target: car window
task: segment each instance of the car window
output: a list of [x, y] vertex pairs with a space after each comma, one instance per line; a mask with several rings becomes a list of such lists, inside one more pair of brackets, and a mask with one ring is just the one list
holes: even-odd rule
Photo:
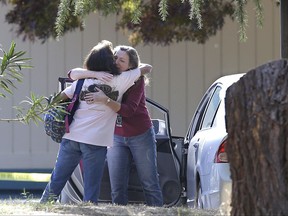
[[203, 117], [202, 122], [200, 129], [210, 128], [212, 126], [214, 118], [220, 103], [220, 93], [221, 87], [219, 86], [217, 86], [209, 102]]
[[189, 126], [188, 133], [186, 136], [186, 139], [189, 140], [194, 136], [199, 129], [201, 125], [202, 119], [206, 109], [208, 103], [211, 97], [215, 90], [215, 86], [216, 85], [210, 87], [210, 88], [205, 94], [202, 98], [199, 104], [191, 121]]

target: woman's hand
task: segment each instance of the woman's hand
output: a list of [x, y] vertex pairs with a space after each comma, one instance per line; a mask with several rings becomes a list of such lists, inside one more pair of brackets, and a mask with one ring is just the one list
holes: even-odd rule
[[106, 103], [106, 102], [108, 98], [103, 91], [97, 88], [98, 92], [94, 92], [86, 93], [84, 97], [84, 98], [87, 104], [98, 103]]
[[98, 103], [103, 104], [107, 106], [115, 112], [117, 112], [119, 111], [121, 107], [121, 103], [117, 102], [118, 101], [110, 100], [109, 98], [103, 91], [98, 88], [95, 88], [99, 91], [95, 92], [90, 92], [85, 94], [84, 98], [87, 104], [89, 104]]
[[139, 67], [140, 71], [141, 71], [141, 75], [145, 75], [146, 74], [151, 73], [153, 67], [151, 67], [153, 66], [148, 64], [142, 63], [141, 63]]

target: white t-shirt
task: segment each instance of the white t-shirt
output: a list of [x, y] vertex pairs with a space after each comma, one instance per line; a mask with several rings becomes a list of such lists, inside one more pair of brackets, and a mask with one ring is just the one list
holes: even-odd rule
[[[113, 138], [116, 119], [117, 113], [107, 106], [101, 103], [97, 103], [87, 104], [85, 100], [83, 100], [83, 94], [88, 91], [93, 91], [95, 84], [98, 86], [100, 85], [104, 86], [107, 84], [105, 89], [109, 89], [111, 86], [113, 93], [117, 93], [118, 90], [118, 96], [117, 101], [121, 103], [122, 97], [126, 90], [132, 86], [137, 78], [141, 75], [140, 69], [136, 68], [138, 69], [131, 70], [114, 77], [110, 82], [103, 82], [96, 79], [85, 79], [80, 95], [79, 99], [80, 101], [79, 106], [74, 115], [73, 120], [69, 128], [70, 133], [65, 133], [64, 138], [83, 143], [95, 145], [100, 146], [112, 146], [113, 142]], [[63, 92], [70, 98], [72, 98], [75, 90], [77, 81], [74, 81], [71, 86], [67, 87]]]

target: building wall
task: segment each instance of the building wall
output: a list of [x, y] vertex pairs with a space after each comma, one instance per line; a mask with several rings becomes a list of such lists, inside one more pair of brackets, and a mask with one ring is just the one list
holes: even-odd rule
[[[221, 76], [241, 72], [246, 72], [250, 69], [272, 60], [280, 58], [280, 23], [279, 8], [274, 5], [273, 1], [263, 1], [264, 7], [264, 25], [262, 29], [256, 27], [255, 13], [253, 9], [254, 5], [248, 7], [249, 25], [247, 29], [248, 41], [239, 43], [238, 34], [238, 27], [237, 23], [227, 19], [224, 28], [203, 45], [191, 42], [176, 43], [166, 47], [153, 45], [136, 47], [139, 52], [142, 62], [153, 64], [153, 71], [150, 77], [150, 84], [147, 88], [147, 96], [168, 108], [170, 112], [172, 133], [177, 136], [184, 136], [187, 128], [199, 101], [205, 91], [214, 80]], [[17, 38], [14, 32], [9, 30], [14, 27], [4, 22], [7, 6], [0, 5], [0, 44], [7, 51], [12, 40], [16, 42], [16, 50], [27, 50], [27, 56], [32, 58], [33, 69], [23, 71], [24, 75], [23, 83], [18, 84], [14, 95], [6, 99], [0, 98], [0, 118], [11, 118], [15, 116], [15, 112], [11, 107], [17, 105], [33, 92], [37, 95], [50, 95], [58, 90], [58, 77], [65, 77], [68, 70], [74, 67], [81, 67], [84, 57], [97, 42], [103, 39], [110, 40], [114, 45], [121, 44], [128, 44], [127, 35], [120, 31], [115, 31], [116, 16], [102, 17], [96, 14], [91, 14], [86, 21], [86, 28], [83, 32], [77, 31], [66, 35], [58, 41], [50, 40], [43, 44], [39, 42], [33, 43]], [[0, 150], [0, 169], [33, 168], [53, 168], [58, 148], [58, 144], [52, 142], [44, 132], [43, 123], [26, 125], [19, 123], [1, 122], [0, 127], [1, 135]]]

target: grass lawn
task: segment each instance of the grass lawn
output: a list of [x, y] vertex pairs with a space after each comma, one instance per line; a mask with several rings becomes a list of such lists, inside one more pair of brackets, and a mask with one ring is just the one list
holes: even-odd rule
[[119, 206], [103, 203], [96, 205], [86, 203], [75, 205], [64, 205], [59, 203], [53, 204], [39, 204], [37, 199], [29, 199], [25, 200], [21, 199], [6, 199], [0, 201], [0, 215], [52, 215], [69, 215], [73, 216], [80, 215], [78, 216], [89, 215], [110, 216], [114, 215], [121, 216], [156, 216], [160, 215], [167, 216], [171, 215], [182, 216], [209, 216], [220, 215], [220, 212], [215, 210], [203, 210], [195, 209], [184, 207], [171, 207], [167, 208], [163, 207], [148, 207], [144, 205], [134, 204], [136, 205]]

